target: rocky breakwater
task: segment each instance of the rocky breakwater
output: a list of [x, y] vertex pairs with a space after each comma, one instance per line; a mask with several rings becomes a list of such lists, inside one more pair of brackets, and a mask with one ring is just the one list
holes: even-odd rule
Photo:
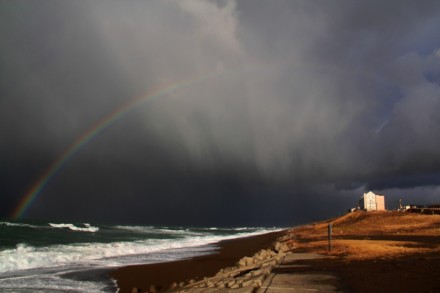
[[175, 282], [169, 290], [173, 292], [253, 292], [262, 285], [266, 277], [271, 273], [272, 269], [276, 267], [293, 248], [293, 243], [286, 237], [278, 239], [271, 249], [262, 250], [251, 257], [243, 257], [235, 266], [222, 269], [214, 276], [198, 281], [191, 280], [186, 284], [177, 284]]

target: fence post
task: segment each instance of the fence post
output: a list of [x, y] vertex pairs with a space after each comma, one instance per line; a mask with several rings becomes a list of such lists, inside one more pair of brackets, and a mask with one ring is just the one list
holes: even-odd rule
[[332, 249], [332, 223], [329, 223], [328, 226], [328, 248], [330, 252]]

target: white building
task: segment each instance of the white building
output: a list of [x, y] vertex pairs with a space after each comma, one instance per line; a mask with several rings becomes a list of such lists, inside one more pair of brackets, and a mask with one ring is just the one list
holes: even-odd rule
[[377, 195], [370, 191], [368, 193], [364, 193], [360, 200], [359, 201], [359, 207], [361, 210], [372, 211], [381, 211], [385, 210], [385, 200], [383, 195]]

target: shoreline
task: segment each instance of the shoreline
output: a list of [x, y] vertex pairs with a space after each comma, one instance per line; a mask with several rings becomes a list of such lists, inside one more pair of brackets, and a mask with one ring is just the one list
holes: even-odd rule
[[[116, 280], [121, 293], [146, 292], [167, 292], [173, 283], [183, 282], [187, 285], [192, 278], [196, 287], [204, 282], [196, 282], [206, 277], [212, 277], [220, 271], [229, 272], [226, 268], [234, 267], [239, 260], [247, 259], [261, 249], [273, 248], [273, 244], [278, 241], [287, 244], [288, 248], [287, 252], [292, 256], [282, 268], [274, 267], [272, 276], [279, 274], [291, 281], [290, 285], [295, 287], [295, 281], [300, 276], [326, 275], [334, 278], [327, 283], [338, 291], [345, 292], [440, 292], [440, 286], [438, 282], [440, 278], [440, 216], [413, 214], [394, 211], [376, 212], [365, 212], [360, 211], [335, 218], [303, 225], [276, 232], [218, 242], [218, 253], [194, 258], [164, 263], [123, 267], [109, 274]], [[331, 222], [333, 226], [333, 249], [329, 252], [328, 243], [327, 227]], [[322, 256], [317, 258], [291, 260], [296, 258], [296, 254], [310, 253]], [[242, 272], [247, 273], [250, 268], [247, 263]], [[213, 279], [207, 279], [204, 284], [209, 286]], [[188, 285], [187, 289], [205, 290]], [[313, 286], [313, 281], [306, 285]], [[220, 288], [219, 283], [214, 285]], [[284, 265], [282, 259], [280, 265]]]
[[139, 292], [148, 292], [153, 286], [156, 291], [167, 291], [173, 283], [187, 282], [192, 279], [196, 281], [208, 277], [215, 275], [220, 269], [234, 265], [244, 256], [250, 256], [263, 249], [270, 248], [277, 239], [287, 234], [288, 229], [284, 230], [257, 235], [225, 240], [223, 240], [215, 244], [218, 248], [216, 253], [194, 257], [187, 259], [159, 263], [136, 265], [130, 265], [118, 268], [108, 275], [115, 280], [120, 293], [131, 293], [133, 288], [139, 289]]

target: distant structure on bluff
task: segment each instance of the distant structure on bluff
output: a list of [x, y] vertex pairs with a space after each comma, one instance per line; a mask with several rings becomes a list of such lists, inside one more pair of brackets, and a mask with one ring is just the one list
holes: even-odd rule
[[373, 211], [384, 211], [385, 209], [385, 196], [383, 195], [377, 195], [375, 194], [371, 191], [367, 192], [369, 193], [364, 193], [362, 197], [360, 198], [359, 203], [359, 208], [360, 210]]

